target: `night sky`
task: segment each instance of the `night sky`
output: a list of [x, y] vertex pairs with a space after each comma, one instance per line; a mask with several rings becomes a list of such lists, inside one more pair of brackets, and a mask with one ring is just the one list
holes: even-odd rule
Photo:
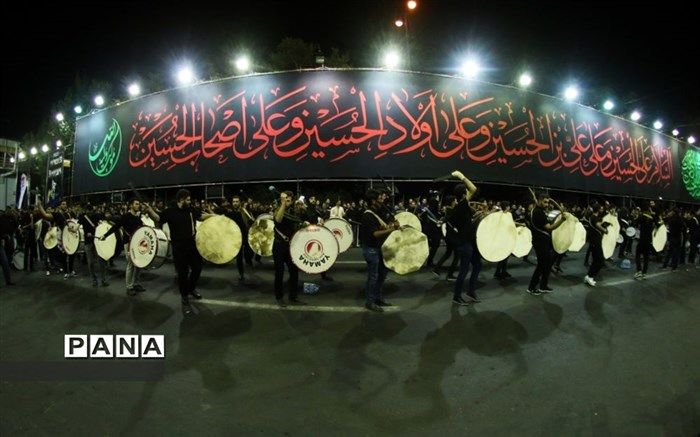
[[[112, 2], [53, 2], [43, 7], [31, 2], [17, 2], [18, 14], [6, 15], [2, 28], [2, 86], [0, 138], [20, 139], [53, 115], [51, 109], [77, 79], [109, 81], [123, 99], [129, 78], [158, 73], [174, 86], [173, 72], [178, 60], [189, 59], [197, 68], [204, 60], [225, 66], [234, 55], [226, 53], [228, 47], [249, 47], [255, 57], [258, 51], [272, 50], [283, 37], [290, 36], [317, 43], [327, 55], [332, 46], [348, 52], [355, 67], [377, 67], [378, 49], [393, 39], [400, 41], [402, 35], [392, 23], [405, 12], [405, 1], [357, 1], [229, 2], [220, 4], [208, 2]], [[697, 68], [692, 67], [698, 60], [697, 24], [686, 5], [672, 2], [614, 2], [420, 1], [417, 10], [409, 15], [410, 30], [420, 52], [421, 71], [455, 73], [462, 52], [478, 53], [489, 70], [479, 79], [502, 84], [510, 84], [524, 66], [536, 77], [532, 89], [547, 94], [560, 94], [564, 84], [573, 79], [582, 90], [581, 103], [597, 106], [609, 95], [618, 103], [615, 112], [627, 116], [632, 109], [639, 109], [647, 126], [660, 117], [665, 123], [664, 131], [681, 124], [681, 136], [700, 133], [700, 112]]]

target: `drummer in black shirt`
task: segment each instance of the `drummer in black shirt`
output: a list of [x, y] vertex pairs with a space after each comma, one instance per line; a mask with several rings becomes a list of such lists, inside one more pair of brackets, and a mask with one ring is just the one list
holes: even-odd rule
[[367, 278], [365, 292], [365, 307], [372, 311], [383, 312], [383, 306], [391, 306], [383, 300], [381, 289], [389, 269], [384, 265], [381, 246], [391, 232], [400, 228], [399, 222], [393, 220], [389, 223], [380, 216], [385, 196], [377, 190], [369, 189], [366, 194], [370, 208], [363, 213], [360, 226], [360, 239], [363, 251], [363, 255], [367, 264]]
[[[141, 203], [139, 199], [133, 198], [129, 204], [129, 210], [118, 218], [113, 226], [102, 236], [97, 238], [103, 241], [121, 228], [125, 234], [123, 240], [127, 263], [125, 275], [126, 291], [129, 296], [133, 296], [138, 292], [146, 291], [145, 289], [139, 282], [140, 275], [142, 270], [134, 265], [131, 258], [129, 248], [132, 236], [140, 227], [144, 226], [141, 216]], [[155, 216], [149, 213], [150, 217], [155, 220]]]
[[678, 209], [674, 208], [667, 213], [667, 216], [665, 222], [668, 228], [668, 236], [669, 248], [663, 263], [662, 268], [666, 268], [670, 265], [672, 272], [676, 270], [681, 259], [681, 251], [685, 249], [682, 246], [682, 236], [685, 231], [685, 225]]
[[196, 285], [202, 270], [202, 258], [197, 249], [195, 240], [197, 220], [205, 220], [215, 215], [203, 213], [198, 209], [191, 207], [191, 200], [190, 191], [181, 188], [176, 194], [176, 205], [168, 208], [158, 214], [147, 204], [147, 210], [153, 219], [158, 222], [169, 225], [173, 259], [178, 276], [178, 281], [184, 313], [191, 314], [189, 295], [200, 300], [203, 296], [196, 291]]
[[548, 223], [546, 209], [548, 209], [550, 204], [550, 200], [543, 192], [535, 199], [536, 205], [531, 212], [529, 223], [532, 233], [532, 241], [535, 251], [537, 259], [537, 264], [530, 281], [527, 292], [533, 295], [538, 295], [544, 292], [547, 293], [553, 291], [548, 285], [548, 281], [551, 267], [551, 253], [553, 249], [552, 244], [551, 232], [559, 227], [565, 219], [565, 215], [561, 213], [557, 220], [551, 224]]
[[602, 236], [608, 233], [607, 227], [609, 224], [602, 221], [606, 214], [604, 206], [597, 203], [592, 203], [592, 212], [588, 218], [589, 243], [592, 255], [592, 261], [588, 270], [587, 274], [584, 278], [584, 282], [588, 285], [594, 287], [596, 284], [595, 277], [604, 265], [605, 260], [602, 248]]
[[649, 204], [646, 209], [640, 214], [635, 222], [635, 226], [640, 232], [635, 253], [636, 272], [634, 276], [635, 279], [646, 279], [650, 255], [652, 250], [652, 246], [653, 232], [658, 219], [653, 209], [653, 204]]
[[297, 294], [299, 289], [298, 276], [298, 269], [291, 259], [290, 246], [290, 242], [299, 225], [301, 219], [297, 219], [291, 216], [289, 212], [293, 202], [293, 193], [290, 191], [285, 191], [280, 194], [280, 204], [274, 213], [275, 227], [275, 237], [273, 245], [273, 257], [275, 272], [275, 294], [277, 305], [284, 307], [286, 305], [283, 299], [284, 295], [283, 287], [284, 271], [285, 264], [289, 273], [289, 302], [295, 304], [302, 303], [297, 299]]
[[83, 228], [85, 240], [85, 252], [89, 273], [92, 278], [92, 284], [94, 287], [98, 286], [98, 281], [97, 270], [99, 269], [101, 284], [105, 287], [109, 285], [106, 278], [107, 262], [98, 256], [94, 243], [96, 227], [104, 217], [98, 210], [97, 206], [89, 206], [87, 211], [81, 214], [78, 221]]
[[[41, 202], [38, 203], [39, 214], [46, 220], [50, 220], [53, 226], [56, 226], [62, 233], [68, 220], [72, 218], [66, 200], [62, 201], [57, 209], [51, 213], [46, 212]], [[57, 246], [57, 247], [49, 251], [49, 258], [52, 250], [56, 259], [60, 262], [61, 267], [64, 273], [64, 279], [68, 279], [69, 276], [76, 276], [74, 269], [74, 255], [68, 255], [63, 252], [61, 247]], [[50, 273], [47, 269], [47, 275]]]
[[254, 221], [254, 218], [250, 212], [243, 206], [239, 195], [233, 195], [231, 201], [231, 209], [221, 207], [216, 210], [216, 213], [224, 215], [234, 221], [239, 226], [241, 233], [243, 243], [236, 257], [237, 267], [239, 275], [239, 282], [245, 282], [245, 271], [244, 267], [245, 255], [245, 251], [250, 248], [247, 243], [248, 239], [248, 234], [249, 228]]

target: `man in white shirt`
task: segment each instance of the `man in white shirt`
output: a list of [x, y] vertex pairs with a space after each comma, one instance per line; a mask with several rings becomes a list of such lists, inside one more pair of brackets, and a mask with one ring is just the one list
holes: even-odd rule
[[335, 206], [330, 209], [330, 218], [338, 218], [343, 219], [345, 214], [345, 209], [341, 206], [341, 202], [342, 201], [338, 200]]

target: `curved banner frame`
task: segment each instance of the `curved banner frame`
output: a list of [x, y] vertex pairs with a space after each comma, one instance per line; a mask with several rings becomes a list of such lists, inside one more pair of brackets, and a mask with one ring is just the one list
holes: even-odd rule
[[363, 178], [430, 179], [448, 174], [456, 168], [477, 181], [533, 185], [622, 195], [692, 201], [700, 200], [700, 151], [652, 129], [577, 104], [515, 88], [433, 74], [355, 69], [300, 71], [244, 76], [156, 93], [82, 117], [77, 121], [74, 160], [73, 194], [82, 194], [147, 187], [281, 179], [342, 179]]

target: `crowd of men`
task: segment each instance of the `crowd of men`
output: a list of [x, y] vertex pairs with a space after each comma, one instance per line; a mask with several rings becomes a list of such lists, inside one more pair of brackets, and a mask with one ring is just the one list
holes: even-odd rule
[[[588, 270], [583, 280], [589, 287], [597, 286], [596, 276], [605, 263], [600, 242], [609, 229], [603, 218], [607, 214], [617, 215], [622, 231], [632, 226], [639, 231], [635, 238], [623, 233], [615, 258], [635, 265], [635, 279], [643, 280], [646, 276], [651, 258], [659, 255], [662, 268], [677, 269], [680, 264], [695, 264], [700, 240], [700, 209], [682, 208], [670, 203], [664, 207], [653, 201], [639, 201], [636, 206], [622, 206], [606, 201], [592, 201], [586, 204], [557, 205], [544, 193], [506, 201], [495, 201], [479, 198], [477, 186], [459, 172], [453, 172], [461, 182], [448, 191], [434, 192], [406, 200], [393, 198], [389, 189], [370, 189], [362, 199], [342, 201], [321, 200], [314, 196], [305, 197], [288, 191], [274, 193], [273, 199], [250, 199], [237, 194], [226, 199], [194, 200], [186, 189], [178, 191], [175, 201], [167, 206], [161, 200], [150, 204], [137, 197], [121, 204], [61, 204], [53, 208], [35, 207], [19, 210], [10, 207], [0, 214], [0, 260], [6, 284], [12, 285], [12, 267], [30, 272], [41, 269], [47, 275], [58, 274], [67, 280], [76, 275], [76, 256], [85, 261], [93, 286], [109, 286], [108, 270], [123, 250], [126, 254], [125, 288], [128, 295], [133, 296], [146, 289], [140, 281], [140, 271], [128, 255], [130, 237], [143, 224], [141, 216], [148, 216], [159, 226], [167, 223], [170, 227], [171, 248], [183, 306], [189, 312], [189, 300], [202, 298], [196, 287], [202, 268], [202, 260], [195, 245], [196, 223], [217, 214], [226, 215], [238, 224], [246, 243], [249, 228], [260, 214], [271, 214], [275, 222], [275, 237], [272, 254], [275, 272], [274, 291], [277, 304], [281, 306], [302, 304], [297, 296], [300, 290], [298, 269], [291, 260], [289, 242], [296, 231], [309, 224], [319, 224], [330, 218], [343, 218], [352, 224], [367, 267], [364, 304], [369, 311], [381, 312], [390, 304], [382, 296], [382, 286], [389, 270], [383, 264], [381, 246], [390, 233], [401, 227], [394, 217], [397, 212], [408, 211], [419, 217], [430, 248], [426, 267], [439, 277], [451, 256], [452, 260], [447, 268], [446, 279], [454, 282], [453, 304], [466, 305], [481, 301], [475, 290], [483, 261], [476, 242], [476, 230], [481, 219], [491, 212], [502, 211], [511, 212], [516, 223], [530, 228], [534, 253], [537, 263], [526, 291], [533, 295], [552, 292], [549, 282], [550, 272], [561, 272], [562, 255], [553, 251], [551, 233], [566, 220], [563, 209], [579, 218], [587, 229], [588, 247], [585, 260]], [[69, 220], [77, 220], [84, 230], [85, 251], [76, 255], [66, 255], [60, 245], [47, 250], [42, 242], [52, 226], [62, 229]], [[235, 259], [239, 282], [246, 282], [246, 270], [261, 259], [245, 244]], [[95, 239], [104, 239], [113, 233], [119, 238], [114, 259], [105, 262], [95, 251]], [[665, 251], [657, 255], [652, 246], [652, 233], [662, 222], [668, 229], [668, 241]], [[494, 277], [499, 280], [511, 277], [507, 270], [509, 259], [497, 263]], [[103, 235], [96, 235], [97, 223], [108, 221], [112, 227]], [[17, 251], [24, 255], [23, 265], [12, 266]], [[437, 260], [438, 250], [444, 243], [445, 253]], [[285, 270], [288, 276], [286, 302], [284, 280]], [[322, 279], [333, 280], [325, 273]]]

